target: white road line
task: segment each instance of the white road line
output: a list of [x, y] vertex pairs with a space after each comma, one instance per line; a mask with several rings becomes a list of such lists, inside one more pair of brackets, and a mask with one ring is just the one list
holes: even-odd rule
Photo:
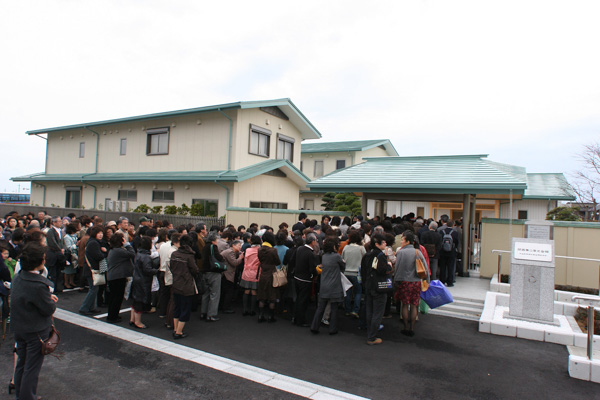
[[[104, 313], [102, 314], [100, 314], [92, 317], [98, 319], [103, 318], [108, 316], [108, 313]], [[119, 315], [121, 313], [127, 312], [131, 310], [131, 308], [125, 308], [127, 309], [122, 309], [119, 311]]]
[[57, 309], [54, 315], [55, 318], [141, 346], [205, 366], [216, 370], [300, 396], [316, 400], [325, 399], [336, 399], [367, 400], [369, 399], [277, 373], [199, 350], [188, 347], [112, 324], [89, 318], [61, 309]]

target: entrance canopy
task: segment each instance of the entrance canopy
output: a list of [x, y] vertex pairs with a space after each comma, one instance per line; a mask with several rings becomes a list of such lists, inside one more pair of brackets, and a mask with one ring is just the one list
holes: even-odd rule
[[[421, 200], [444, 197], [449, 200], [454, 197], [458, 199], [465, 194], [476, 195], [480, 198], [508, 198], [511, 194], [513, 199], [522, 198], [527, 188], [527, 175], [525, 168], [493, 162], [487, 159], [487, 155], [458, 155], [454, 156], [390, 157], [366, 158], [364, 163], [341, 169], [313, 181], [307, 184], [311, 191], [320, 192], [341, 192], [384, 193], [391, 197], [402, 197], [406, 199], [408, 194], [418, 194]], [[391, 194], [405, 194], [401, 196], [395, 196]]]

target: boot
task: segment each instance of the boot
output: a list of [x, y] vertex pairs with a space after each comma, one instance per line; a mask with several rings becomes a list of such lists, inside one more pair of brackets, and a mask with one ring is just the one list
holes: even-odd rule
[[265, 316], [264, 315], [264, 307], [259, 307], [258, 322], [259, 323], [265, 322], [266, 320]]
[[274, 308], [270, 308], [269, 311], [270, 314], [268, 320], [269, 323], [273, 323], [277, 321], [275, 317], [275, 310]]
[[248, 302], [249, 303], [251, 295], [249, 294], [244, 293], [243, 296], [243, 316], [247, 316], [250, 315], [249, 306]]
[[251, 311], [250, 314], [251, 316], [255, 316], [256, 314], [256, 307], [257, 299], [256, 301], [257, 296], [255, 295], [250, 295], [250, 307]]

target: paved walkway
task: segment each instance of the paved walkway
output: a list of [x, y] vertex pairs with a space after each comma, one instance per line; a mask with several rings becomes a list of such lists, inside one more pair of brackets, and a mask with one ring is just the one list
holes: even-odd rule
[[[156, 315], [144, 315], [144, 320], [151, 328], [141, 331], [132, 329], [125, 321], [115, 326], [77, 314], [57, 313], [57, 324], [63, 335], [61, 350], [66, 353], [62, 360], [47, 357], [40, 379], [39, 392], [46, 399], [167, 399], [172, 400], [248, 398], [253, 399], [286, 399], [300, 398], [284, 389], [262, 384], [286, 376], [305, 382], [307, 388], [327, 388], [362, 397], [377, 399], [500, 399], [529, 398], [570, 399], [597, 398], [598, 385], [569, 378], [567, 370], [567, 349], [563, 346], [479, 333], [475, 322], [433, 315], [421, 316], [414, 339], [400, 334], [400, 321], [396, 318], [384, 320], [385, 327], [381, 333], [384, 343], [379, 346], [367, 346], [364, 332], [357, 329], [355, 320], [341, 316], [339, 335], [329, 336], [324, 328], [319, 335], [313, 335], [306, 329], [293, 326], [284, 317], [274, 324], [258, 324], [254, 318], [242, 317], [239, 312], [235, 314], [222, 316], [222, 320], [214, 324], [200, 321], [196, 312], [187, 326], [188, 338], [175, 342]], [[7, 384], [11, 371], [11, 337], [0, 348], [0, 372]], [[59, 304], [63, 310], [75, 312], [83, 299], [83, 293], [62, 293]], [[218, 370], [197, 362], [200, 355], [230, 366]], [[242, 378], [236, 365], [252, 370], [252, 366], [261, 369], [259, 374]], [[298, 394], [318, 398], [333, 398], [323, 389]], [[179, 352], [164, 352], [173, 343]], [[274, 375], [260, 377], [266, 370]], [[98, 332], [91, 326], [99, 327], [104, 333]], [[10, 398], [4, 393], [0, 399]]]

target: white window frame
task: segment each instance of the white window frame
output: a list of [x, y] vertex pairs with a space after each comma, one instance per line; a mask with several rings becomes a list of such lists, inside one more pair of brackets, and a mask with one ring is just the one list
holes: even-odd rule
[[[170, 131], [168, 127], [163, 128], [157, 128], [147, 129], [147, 144], [146, 155], [150, 156], [161, 155], [169, 155], [169, 149]], [[153, 150], [153, 138], [157, 137], [157, 142], [156, 146], [157, 148]], [[161, 145], [167, 147], [161, 150]]]
[[[262, 157], [269, 158], [270, 156], [270, 143], [271, 131], [256, 125], [250, 124], [248, 153], [251, 154]], [[266, 140], [266, 144], [261, 149], [261, 143]], [[256, 145], [253, 147], [253, 140], [256, 141]]]
[[[294, 153], [294, 147], [295, 139], [291, 137], [282, 134], [278, 134], [277, 147], [277, 154], [276, 159], [285, 159], [293, 163]], [[289, 148], [289, 155], [285, 150]]]

